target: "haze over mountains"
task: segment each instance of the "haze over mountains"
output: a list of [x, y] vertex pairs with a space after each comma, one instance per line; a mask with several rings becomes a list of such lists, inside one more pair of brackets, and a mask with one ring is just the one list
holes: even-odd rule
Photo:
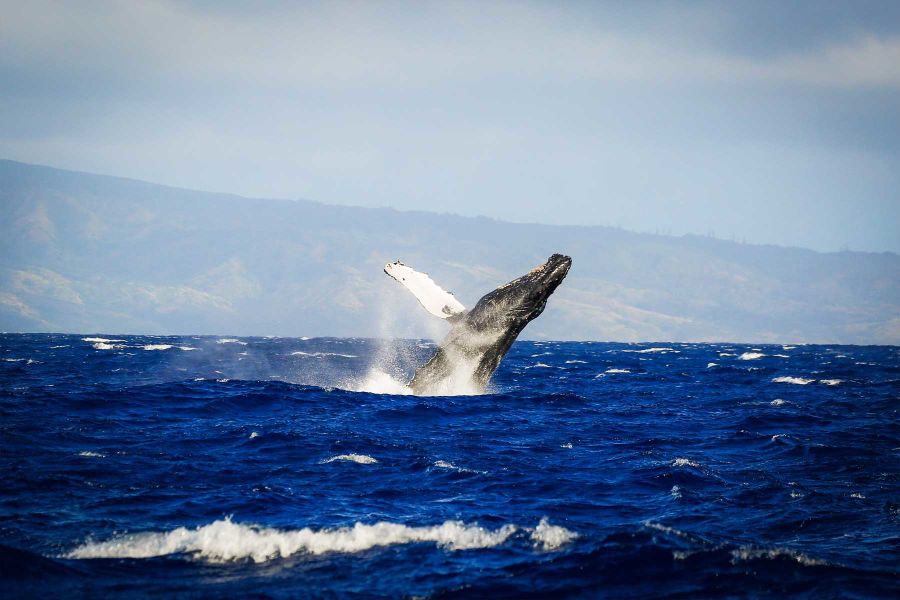
[[443, 326], [381, 272], [384, 264], [397, 259], [426, 272], [470, 307], [486, 292], [537, 265], [556, 250], [571, 255], [575, 262], [568, 278], [551, 299], [543, 316], [527, 327], [522, 337], [578, 340], [803, 342], [900, 344], [900, 256], [892, 253], [820, 253], [803, 249], [743, 244], [697, 236], [676, 237], [634, 233], [613, 228], [531, 225], [431, 213], [335, 206], [308, 201], [253, 199], [165, 187], [143, 182], [0, 160], [0, 330], [168, 334], [303, 335], [429, 337], [441, 334]]

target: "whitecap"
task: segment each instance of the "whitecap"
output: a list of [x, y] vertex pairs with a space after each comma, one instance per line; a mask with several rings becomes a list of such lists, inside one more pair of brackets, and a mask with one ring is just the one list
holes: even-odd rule
[[347, 454], [337, 455], [329, 458], [322, 461], [323, 464], [338, 461], [345, 461], [354, 462], [360, 464], [373, 464], [378, 462], [376, 459], [370, 456], [353, 453]]
[[[453, 551], [494, 547], [504, 543], [518, 528], [511, 524], [492, 530], [459, 521], [447, 521], [440, 525], [419, 527], [387, 522], [369, 524], [357, 523], [351, 527], [314, 530], [310, 528], [287, 530], [235, 523], [229, 518], [192, 529], [182, 527], [166, 532], [148, 532], [118, 536], [104, 542], [87, 541], [64, 556], [70, 559], [124, 558], [146, 558], [186, 553], [213, 563], [247, 559], [257, 563], [301, 553], [316, 555], [332, 552], [347, 553], [361, 552], [375, 547], [431, 541], [440, 547]], [[547, 538], [549, 549], [566, 536], [547, 524], [538, 535]]]
[[850, 496], [851, 498], [860, 499], [864, 499], [866, 498], [864, 494], [860, 493], [856, 492], [858, 493], [851, 493]]
[[586, 362], [587, 361], [574, 359], [575, 360], [566, 360], [565, 363], [568, 364], [586, 364]]
[[104, 458], [107, 456], [105, 454], [89, 451], [83, 451], [78, 453], [78, 455], [84, 457], [100, 458]]
[[830, 386], [835, 386], [840, 384], [844, 381], [840, 379], [824, 379], [820, 380], [821, 383]]
[[686, 458], [677, 458], [673, 461], [672, 466], [677, 467], [683, 467], [687, 466], [688, 467], [698, 468], [701, 466], [699, 463], [690, 460]]
[[573, 444], [571, 442], [567, 442], [560, 445], [561, 448], [567, 449], [571, 449], [573, 448]]
[[533, 368], [552, 368], [552, 366], [544, 363], [539, 362], [534, 365], [528, 366], [527, 365], [526, 369]]
[[786, 383], [800, 385], [806, 385], [815, 381], [814, 379], [807, 379], [798, 377], [786, 376], [780, 376], [772, 379], [773, 382], [782, 383]]
[[680, 351], [667, 347], [653, 347], [648, 349], [636, 350], [632, 352], [643, 354], [646, 353], [655, 353], [668, 352], [679, 353]]
[[709, 362], [706, 368], [711, 368], [719, 365], [716, 364], [718, 363], [713, 362]]
[[149, 351], [158, 351], [171, 349], [174, 346], [170, 344], [151, 344], [147, 345], [143, 345], [143, 349]]
[[543, 517], [540, 521], [537, 526], [531, 533], [531, 538], [536, 545], [539, 543], [544, 551], [549, 551], [556, 550], [566, 544], [578, 537], [578, 534], [563, 527], [559, 526], [551, 525], [547, 517]]
[[677, 485], [673, 485], [673, 486], [670, 491], [670, 495], [674, 498], [679, 500], [682, 496], [681, 488]]
[[752, 360], [756, 360], [766, 356], [765, 354], [758, 352], [745, 352], [737, 357], [737, 360], [745, 360], [743, 361]]
[[790, 358], [790, 356], [785, 354], [774, 354], [773, 357], [784, 358]]
[[628, 374], [631, 372], [630, 371], [626, 369], [610, 368], [605, 371], [606, 374]]
[[463, 473], [476, 473], [485, 474], [485, 471], [479, 471], [461, 467], [459, 467], [447, 461], [442, 460], [438, 460], [433, 463], [434, 467], [445, 469], [452, 470]]
[[256, 431], [252, 431], [249, 437], [249, 439], [253, 439], [259, 437], [260, 434]]
[[732, 556], [734, 561], [743, 560], [749, 560], [763, 558], [775, 559], [783, 556], [790, 558], [803, 565], [808, 566], [828, 565], [827, 561], [811, 558], [804, 554], [790, 549], [780, 548], [768, 549], [764, 549], [748, 546], [744, 546], [732, 551]]
[[99, 337], [86, 337], [80, 339], [86, 342], [107, 344], [112, 343], [120, 342], [124, 342], [127, 340], [119, 339], [111, 339]]
[[358, 357], [355, 355], [343, 354], [339, 353], [323, 352], [313, 352], [296, 351], [289, 354], [295, 356], [306, 356], [319, 358], [331, 356], [333, 357], [354, 358]]
[[222, 338], [217, 340], [216, 344], [223, 344], [234, 343], [242, 345], [247, 345], [247, 343], [243, 341], [233, 338]]
[[194, 351], [198, 349], [195, 347], [183, 346], [179, 346], [179, 349], [183, 351]]
[[787, 403], [784, 399], [777, 398], [773, 400], [769, 403], [773, 406], [781, 406]]
[[733, 353], [721, 352], [723, 353], [719, 353], [719, 357], [730, 357], [735, 356], [737, 355]]
[[119, 349], [124, 346], [120, 344], [111, 344], [103, 342], [98, 342], [93, 344], [93, 348], [99, 350], [108, 350]]

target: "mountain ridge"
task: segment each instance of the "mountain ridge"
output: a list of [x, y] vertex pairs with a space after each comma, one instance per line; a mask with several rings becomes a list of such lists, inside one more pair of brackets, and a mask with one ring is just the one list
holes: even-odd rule
[[419, 211], [329, 205], [305, 199], [263, 199], [159, 185], [134, 179], [90, 174], [0, 159], [0, 198], [4, 215], [0, 227], [0, 330], [131, 331], [143, 333], [308, 335], [434, 337], [443, 331], [380, 273], [382, 264], [399, 258], [427, 273], [469, 305], [495, 286], [530, 269], [557, 250], [574, 256], [573, 272], [548, 305], [546, 313], [525, 330], [523, 337], [558, 339], [866, 343], [900, 343], [900, 257], [892, 252], [819, 252], [803, 248], [745, 244], [696, 235], [672, 236], [627, 231], [607, 226], [542, 225]]

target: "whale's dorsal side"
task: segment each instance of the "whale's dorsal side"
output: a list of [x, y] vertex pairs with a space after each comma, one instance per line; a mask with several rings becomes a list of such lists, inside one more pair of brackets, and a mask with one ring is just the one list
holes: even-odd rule
[[465, 306], [456, 299], [453, 294], [443, 289], [432, 280], [427, 274], [419, 272], [398, 261], [393, 263], [388, 263], [384, 268], [384, 272], [409, 290], [429, 313], [443, 319], [453, 320], [466, 312]]

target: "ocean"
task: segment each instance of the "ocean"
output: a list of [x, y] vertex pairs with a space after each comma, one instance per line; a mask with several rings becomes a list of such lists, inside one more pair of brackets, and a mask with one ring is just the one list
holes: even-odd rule
[[4, 598], [25, 597], [586, 597], [899, 597], [900, 580], [900, 347], [869, 346], [547, 342], [517, 341], [497, 372], [489, 394], [421, 398], [407, 394], [403, 382], [435, 348], [428, 342], [365, 339], [6, 334], [0, 336], [0, 589]]

